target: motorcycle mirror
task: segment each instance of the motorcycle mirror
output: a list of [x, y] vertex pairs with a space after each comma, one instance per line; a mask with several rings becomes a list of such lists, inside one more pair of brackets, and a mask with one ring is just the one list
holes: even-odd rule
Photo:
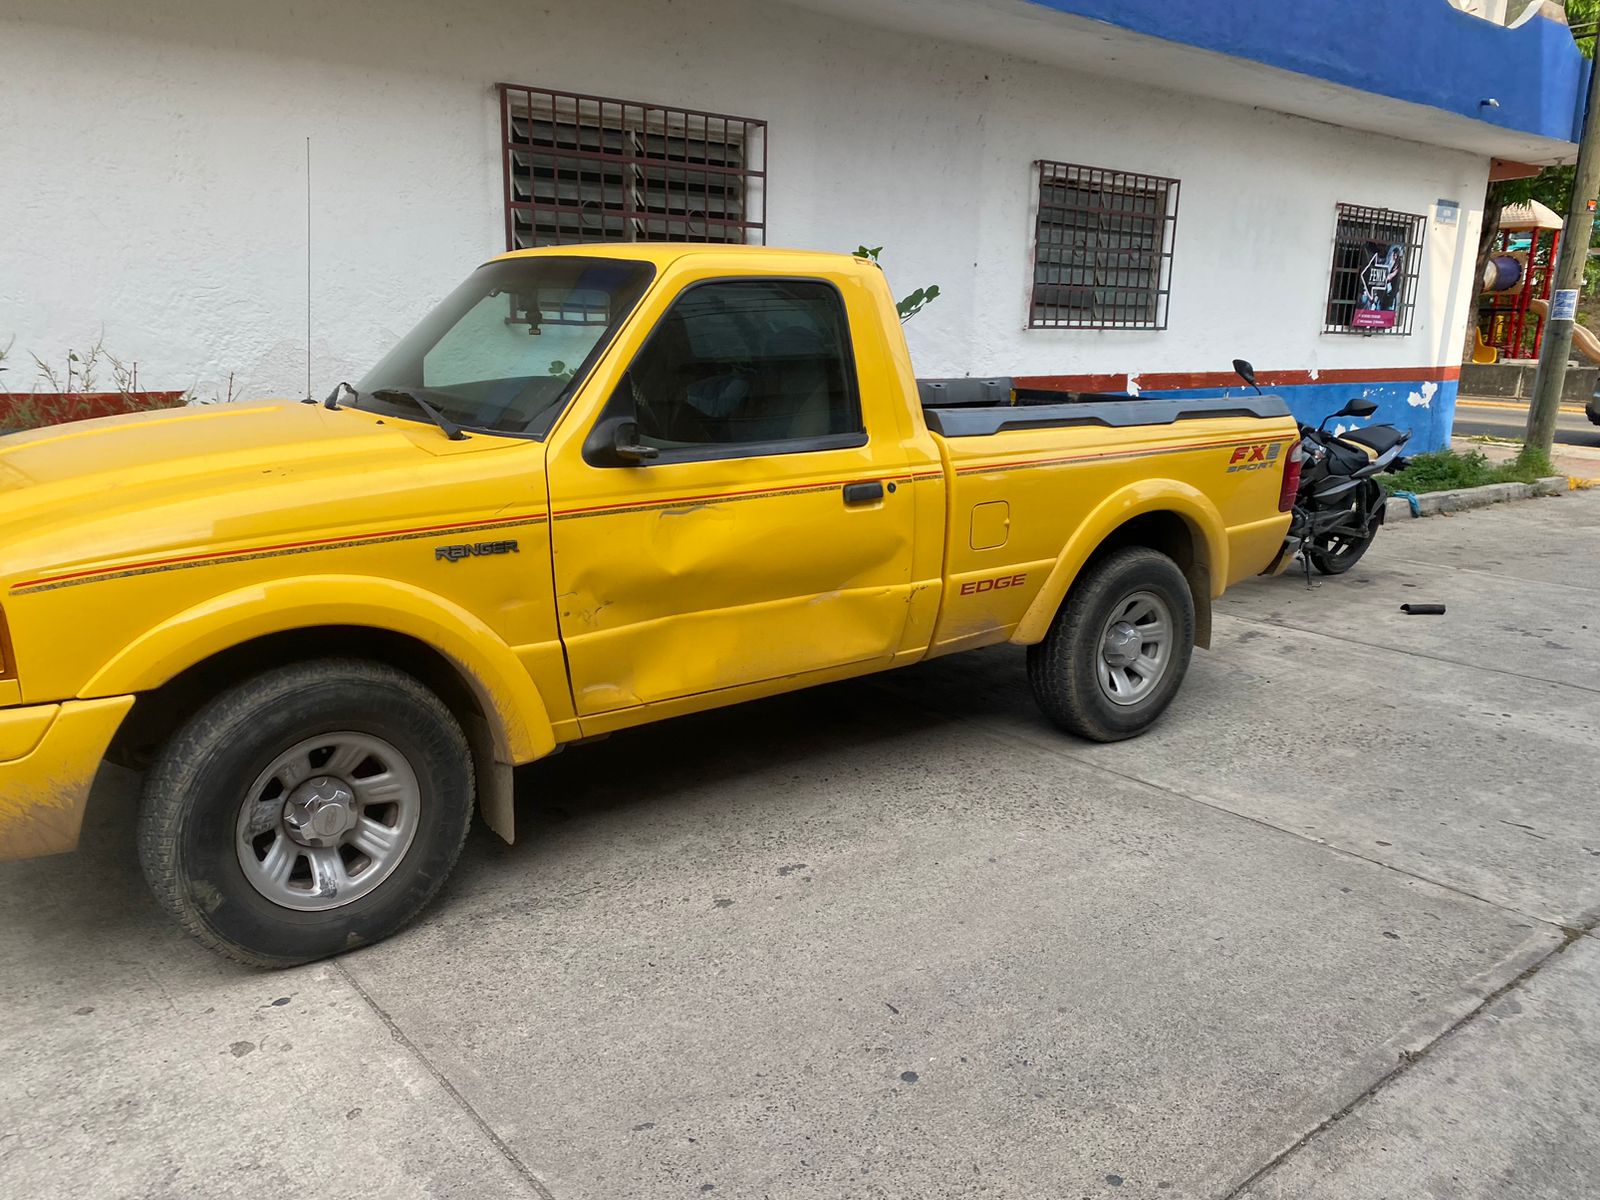
[[1350, 399], [1338, 415], [1359, 417], [1363, 418], [1370, 416], [1377, 411], [1378, 405], [1369, 399], [1359, 397]]
[[1260, 389], [1257, 384], [1255, 373], [1252, 365], [1249, 361], [1237, 358], [1232, 361], [1233, 369], [1242, 380], [1260, 394]]

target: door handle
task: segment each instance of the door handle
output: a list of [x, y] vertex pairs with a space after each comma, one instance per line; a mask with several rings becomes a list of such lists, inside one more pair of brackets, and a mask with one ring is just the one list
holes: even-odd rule
[[884, 487], [881, 481], [858, 482], [847, 484], [842, 488], [844, 501], [848, 505], [862, 504], [880, 500], [884, 497]]

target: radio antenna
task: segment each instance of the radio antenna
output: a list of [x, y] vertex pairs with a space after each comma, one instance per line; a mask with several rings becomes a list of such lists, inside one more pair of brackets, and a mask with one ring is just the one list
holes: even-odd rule
[[312, 402], [312, 259], [311, 236], [312, 201], [311, 160], [311, 139], [309, 135], [305, 138], [306, 146], [306, 328], [307, 332], [306, 355], [306, 403]]

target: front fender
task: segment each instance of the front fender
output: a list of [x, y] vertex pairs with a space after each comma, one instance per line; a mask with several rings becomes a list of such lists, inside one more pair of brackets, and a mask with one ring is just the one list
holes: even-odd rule
[[98, 671], [78, 693], [81, 699], [150, 691], [218, 653], [261, 636], [320, 626], [356, 626], [385, 630], [413, 637], [445, 655], [473, 688], [490, 723], [498, 754], [511, 763], [527, 762], [551, 753], [556, 743], [545, 704], [512, 649], [474, 614], [432, 593], [405, 583], [365, 576], [319, 575], [272, 581], [216, 596], [155, 626], [128, 644]]
[[1209, 577], [1210, 595], [1215, 596], [1228, 578], [1228, 538], [1223, 517], [1210, 499], [1193, 486], [1176, 480], [1158, 478], [1139, 480], [1113, 493], [1087, 515], [1067, 542], [1045, 582], [1014, 631], [1011, 640], [1019, 644], [1034, 644], [1044, 637], [1079, 571], [1102, 543], [1127, 521], [1149, 513], [1171, 512], [1181, 517], [1189, 528], [1195, 546], [1197, 574]]

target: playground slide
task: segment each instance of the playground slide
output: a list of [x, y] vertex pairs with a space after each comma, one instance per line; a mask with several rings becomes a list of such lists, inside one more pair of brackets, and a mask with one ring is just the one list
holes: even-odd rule
[[[1574, 322], [1573, 333], [1573, 347], [1592, 363], [1600, 364], [1600, 338], [1582, 325]], [[1528, 309], [1543, 320], [1548, 317], [1548, 301], [1538, 298], [1531, 298], [1528, 302]]]

